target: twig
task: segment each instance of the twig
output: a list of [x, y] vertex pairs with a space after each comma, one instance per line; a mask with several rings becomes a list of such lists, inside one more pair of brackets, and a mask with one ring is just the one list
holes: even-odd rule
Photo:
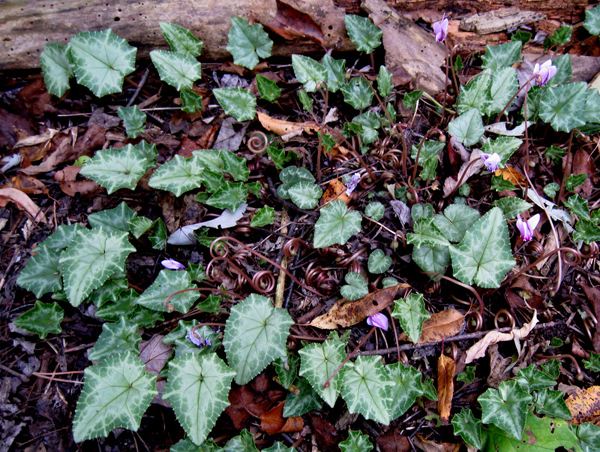
[[133, 95], [129, 101], [126, 105], [126, 107], [130, 107], [133, 103], [139, 94], [141, 90], [145, 84], [148, 78], [149, 74], [149, 68], [147, 68], [144, 73], [141, 80], [137, 86], [137, 87]]
[[343, 367], [359, 350], [360, 348], [366, 341], [375, 331], [377, 327], [373, 326], [369, 333], [364, 337], [354, 350], [354, 351], [349, 354], [346, 358], [332, 374], [323, 385], [323, 389], [328, 388], [332, 379]]

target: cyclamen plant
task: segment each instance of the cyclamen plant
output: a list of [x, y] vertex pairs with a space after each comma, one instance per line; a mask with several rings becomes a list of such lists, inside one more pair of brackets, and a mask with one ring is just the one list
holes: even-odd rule
[[[405, 413], [419, 397], [436, 398], [435, 391], [416, 369], [397, 363], [384, 366], [379, 358], [362, 356], [348, 363], [346, 338], [333, 331], [326, 342], [304, 345], [292, 359], [285, 344], [293, 321], [288, 312], [254, 292], [230, 308], [222, 334], [194, 321], [181, 321], [162, 341], [175, 349], [166, 369], [167, 385], [161, 397], [170, 403], [187, 435], [176, 450], [220, 450], [208, 436], [228, 402], [232, 381], [244, 386], [271, 365], [280, 379], [304, 388], [300, 396], [303, 403], [285, 404], [284, 417], [300, 416], [324, 402], [333, 408], [340, 394], [350, 412], [387, 425]], [[128, 240], [146, 235], [155, 248], [163, 251], [170, 242], [164, 222], [141, 217], [124, 203], [117, 208], [88, 216], [89, 229], [78, 225], [62, 226], [39, 246], [17, 281], [39, 297], [52, 292], [76, 308], [83, 303], [96, 303], [96, 317], [109, 319], [89, 358], [99, 363], [85, 370], [84, 386], [77, 407], [73, 430], [76, 442], [109, 434], [116, 427], [136, 429], [156, 392], [156, 376], [148, 372], [138, 357], [139, 327], [151, 327], [173, 311], [187, 314], [198, 301], [197, 285], [206, 279], [205, 269], [166, 259], [156, 281], [140, 295], [126, 289], [125, 260], [136, 250]], [[451, 265], [451, 275], [463, 286], [497, 289], [515, 266], [509, 224], [518, 230], [523, 240], [531, 240], [541, 218], [539, 212], [525, 221], [520, 216], [534, 207], [523, 198], [501, 197], [483, 215], [459, 196], [471, 176], [466, 169], [453, 180], [454, 186], [446, 192], [446, 207], [437, 212], [431, 204], [415, 202], [409, 209], [407, 195], [417, 193], [416, 187], [438, 178], [439, 155], [446, 145], [427, 136], [411, 149], [406, 142], [402, 151], [403, 166], [414, 165], [413, 177], [404, 170], [405, 188], [391, 184], [380, 198], [404, 215], [406, 243], [413, 246], [412, 259], [431, 278], [443, 277]], [[512, 155], [525, 142], [520, 138], [533, 121], [542, 120], [558, 131], [570, 132], [582, 126], [600, 127], [600, 95], [583, 85], [569, 82], [571, 69], [568, 55], [535, 66], [530, 79], [520, 86], [514, 64], [520, 60], [521, 41], [486, 48], [482, 73], [461, 89], [454, 111], [436, 103], [442, 115], [457, 113], [446, 129], [471, 158], [464, 166], [478, 164], [492, 173], [508, 166]], [[476, 449], [492, 443], [509, 447], [531, 432], [542, 443], [551, 430], [561, 433], [564, 447], [579, 450], [598, 440], [593, 425], [572, 429], [563, 419], [571, 417], [561, 395], [550, 391], [559, 376], [550, 365], [519, 370], [518, 379], [488, 390], [478, 398], [481, 408], [480, 420], [469, 409], [453, 415], [454, 432]], [[319, 158], [323, 147], [332, 149], [343, 144], [361, 166], [382, 136], [398, 140], [392, 74], [382, 65], [374, 88], [369, 79], [346, 69], [346, 62], [325, 55], [320, 62], [305, 56], [292, 56], [293, 75], [304, 88], [298, 98], [308, 111], [314, 108], [313, 96], [321, 96], [327, 113], [329, 95], [340, 91], [346, 104], [361, 113], [345, 123], [341, 132], [324, 124], [319, 130]], [[217, 224], [197, 226], [230, 228], [243, 214], [249, 200], [259, 199], [262, 185], [249, 182], [248, 160], [231, 151], [208, 149], [194, 151], [189, 159], [177, 156], [155, 169], [148, 186], [180, 196], [195, 189], [197, 201], [223, 212]], [[124, 77], [134, 70], [135, 50], [109, 30], [76, 35], [67, 46], [47, 44], [41, 58], [48, 91], [60, 97], [67, 91], [72, 76], [100, 96], [120, 91]], [[389, 207], [379, 202], [369, 202], [363, 215], [336, 198], [316, 210], [323, 193], [311, 171], [294, 165], [292, 153], [278, 148], [277, 140], [267, 136], [261, 154], [268, 157], [279, 172], [278, 196], [288, 204], [316, 215], [312, 247], [344, 246], [363, 228], [363, 219], [383, 225], [395, 238], [403, 232], [381, 224]], [[192, 113], [202, 108], [201, 97], [192, 90], [202, 74], [198, 60], [203, 43], [182, 27], [162, 22], [161, 28], [172, 50], [154, 50], [150, 56], [162, 80], [180, 91], [184, 111]], [[139, 144], [99, 151], [80, 172], [107, 189], [109, 194], [121, 189], [133, 190], [147, 170], [156, 167], [157, 148], [143, 140]], [[271, 53], [272, 42], [260, 25], [233, 17], [228, 46], [236, 64], [252, 69]], [[417, 342], [429, 316], [423, 295], [414, 293], [395, 301], [392, 315], [413, 342]], [[217, 88], [212, 91], [225, 113], [242, 122], [256, 117], [257, 98], [242, 88]], [[14, 323], [41, 336], [59, 332], [63, 311], [57, 303], [37, 305]], [[521, 132], [493, 137], [483, 126], [495, 115], [502, 116], [522, 90], [529, 90], [522, 112]], [[381, 44], [381, 31], [365, 17], [346, 16], [347, 32], [360, 51], [370, 53]], [[572, 240], [586, 243], [600, 239], [599, 214], [574, 198], [568, 210], [579, 217]], [[348, 272], [339, 293], [349, 302], [369, 296], [369, 282], [360, 273]], [[528, 198], [546, 214], [549, 221], [561, 221], [573, 231], [571, 216], [528, 186]], [[391, 254], [375, 249], [368, 258], [369, 275], [394, 274]], [[140, 110], [120, 111], [129, 137], [137, 136], [144, 131], [145, 115]], [[223, 311], [225, 290], [219, 287], [203, 288], [215, 293], [196, 307], [217, 314]], [[341, 189], [346, 196], [365, 194], [360, 184], [372, 171], [362, 166]], [[282, 93], [275, 82], [257, 77], [260, 98], [271, 103]], [[265, 205], [256, 211], [251, 226], [274, 224], [275, 209]], [[390, 320], [381, 311], [365, 318], [367, 325], [387, 331]], [[447, 39], [449, 20], [444, 16], [432, 26], [437, 43]], [[251, 435], [244, 431], [224, 448], [234, 450], [245, 442], [255, 448]], [[370, 451], [364, 436], [352, 434], [342, 448], [360, 443]], [[414, 105], [423, 93], [408, 93], [403, 100]], [[202, 232], [192, 239], [218, 249]], [[552, 397], [554, 410], [548, 410], [545, 397]], [[297, 370], [284, 369], [295, 358]], [[113, 55], [110, 63], [97, 55]], [[388, 277], [385, 286], [399, 283]], [[121, 417], [125, 403], [129, 416]], [[534, 377], [544, 384], [530, 384]]]

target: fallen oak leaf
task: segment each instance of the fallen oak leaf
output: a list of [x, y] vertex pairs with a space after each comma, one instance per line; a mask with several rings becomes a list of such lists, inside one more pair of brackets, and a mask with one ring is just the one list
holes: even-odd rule
[[275, 133], [280, 136], [296, 133], [302, 131], [306, 132], [313, 131], [319, 131], [320, 127], [316, 124], [292, 122], [273, 118], [266, 114], [259, 111], [256, 112], [260, 123], [266, 130]]
[[48, 224], [47, 220], [44, 214], [34, 201], [26, 194], [19, 190], [14, 188], [0, 188], [0, 206], [5, 208], [7, 202], [11, 201], [15, 203], [19, 209], [25, 210], [30, 215], [37, 221], [42, 221], [44, 224]]
[[538, 322], [537, 315], [537, 311], [535, 311], [531, 321], [519, 329], [515, 329], [507, 333], [501, 333], [497, 331], [492, 331], [487, 334], [479, 341], [467, 350], [465, 364], [468, 364], [484, 356], [488, 347], [499, 342], [507, 341], [515, 339], [523, 339], [529, 334]]
[[600, 386], [592, 386], [588, 388], [580, 390], [574, 394], [572, 394], [565, 400], [566, 404], [570, 411], [572, 416], [571, 424], [579, 425], [586, 422], [592, 422], [600, 416]]
[[453, 379], [456, 368], [456, 364], [453, 359], [442, 354], [438, 359], [438, 374], [437, 387], [438, 401], [437, 405], [440, 418], [444, 424], [448, 422], [452, 405], [452, 401], [454, 390], [454, 384]]
[[[464, 320], [464, 315], [455, 309], [450, 309], [431, 314], [430, 318], [424, 321], [422, 328], [422, 333], [417, 343], [418, 344], [432, 342], [440, 342], [456, 335], [461, 331]], [[409, 339], [407, 334], [404, 331], [398, 338], [399, 341], [408, 341]]]
[[410, 285], [405, 283], [379, 290], [369, 294], [362, 298], [354, 301], [349, 301], [343, 298], [337, 301], [326, 314], [320, 316], [312, 320], [310, 325], [322, 329], [336, 329], [340, 327], [350, 327], [375, 314], [381, 311], [393, 302], [399, 290], [410, 288]]

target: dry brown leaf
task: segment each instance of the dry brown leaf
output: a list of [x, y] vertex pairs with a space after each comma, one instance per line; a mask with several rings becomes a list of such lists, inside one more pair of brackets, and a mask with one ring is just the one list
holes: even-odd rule
[[350, 198], [345, 192], [347, 188], [339, 179], [334, 179], [329, 182], [329, 186], [325, 191], [322, 197], [323, 204], [327, 204], [333, 200], [341, 200], [347, 205], [349, 204]]
[[77, 181], [76, 179], [82, 166], [78, 165], [70, 165], [55, 173], [54, 178], [57, 182], [60, 182], [60, 187], [63, 192], [69, 196], [73, 197], [78, 193], [86, 197], [92, 196], [98, 193], [102, 190], [102, 187], [94, 181], [90, 180]]
[[139, 347], [140, 353], [139, 357], [144, 363], [147, 371], [154, 375], [158, 375], [171, 355], [173, 346], [170, 344], [166, 344], [161, 340], [165, 337], [162, 335], [156, 334], [148, 341], [144, 341], [140, 342]]
[[518, 329], [515, 329], [508, 333], [501, 333], [497, 331], [491, 331], [479, 341], [469, 348], [466, 355], [465, 363], [468, 364], [484, 356], [487, 349], [491, 345], [500, 342], [516, 339], [523, 339], [528, 335], [538, 322], [537, 315], [537, 311], [535, 311], [531, 322]]
[[418, 434], [412, 441], [415, 446], [419, 449], [425, 452], [458, 452], [461, 447], [461, 443], [444, 443], [446, 442], [438, 443], [433, 440], [429, 440], [424, 437]]
[[[450, 309], [432, 314], [430, 318], [423, 322], [422, 333], [417, 343], [436, 342], [440, 342], [456, 335], [461, 331], [464, 319], [464, 315], [455, 309]], [[406, 333], [402, 333], [398, 339], [401, 341], [408, 341], [409, 339]]]
[[17, 205], [19, 209], [24, 210], [32, 217], [36, 220], [48, 224], [47, 220], [44, 214], [34, 201], [26, 194], [19, 190], [14, 188], [0, 188], [0, 207], [5, 207], [8, 202], [13, 202]]
[[45, 143], [51, 140], [60, 130], [48, 128], [46, 131], [41, 134], [24, 138], [15, 143], [14, 148], [34, 146], [40, 144]]
[[27, 194], [50, 194], [44, 183], [35, 178], [36, 177], [19, 174], [19, 175], [12, 177], [9, 182], [4, 188], [14, 188], [19, 190]]
[[437, 382], [438, 404], [438, 410], [441, 419], [445, 424], [448, 422], [452, 405], [452, 401], [454, 389], [454, 375], [456, 368], [456, 364], [453, 359], [442, 354], [438, 359], [438, 378]]
[[399, 290], [410, 288], [409, 284], [401, 284], [384, 289], [378, 290], [356, 301], [350, 301], [343, 299], [338, 300], [327, 313], [314, 319], [309, 325], [323, 329], [336, 329], [340, 327], [349, 327], [358, 323], [370, 316], [379, 312], [392, 303]]
[[282, 402], [270, 410], [264, 412], [260, 415], [261, 423], [261, 429], [269, 435], [274, 435], [279, 433], [298, 432], [302, 430], [304, 426], [302, 417], [283, 418], [283, 411], [285, 402]]
[[[596, 318], [600, 318], [600, 290], [596, 287], [591, 287], [584, 283], [580, 282], [580, 286], [584, 291], [588, 300], [592, 305]], [[596, 353], [600, 353], [600, 325], [596, 325], [596, 330], [594, 334], [592, 342]]]
[[568, 421], [572, 424], [579, 425], [586, 422], [591, 422], [600, 416], [600, 386], [592, 386], [588, 388], [580, 390], [575, 394], [573, 394], [566, 399], [566, 403], [573, 417], [571, 421]]
[[262, 126], [267, 130], [275, 133], [281, 136], [302, 131], [308, 132], [309, 131], [316, 131], [320, 130], [318, 126], [314, 124], [292, 122], [273, 118], [266, 114], [259, 111], [257, 111], [258, 118]]
[[514, 185], [518, 187], [523, 187], [526, 185], [526, 181], [519, 172], [515, 169], [511, 167], [504, 168], [500, 168], [495, 171], [495, 176], [502, 176], [504, 180], [506, 180], [510, 182]]
[[584, 199], [588, 199], [594, 187], [594, 179], [596, 172], [595, 164], [586, 150], [579, 148], [573, 158], [572, 174], [576, 175], [579, 174], [584, 174], [588, 176], [583, 184], [575, 188], [574, 192], [582, 195]]
[[448, 177], [444, 182], [443, 193], [444, 191], [444, 197], [447, 197], [454, 192], [459, 187], [467, 182], [470, 177], [480, 171], [484, 164], [481, 158], [482, 152], [478, 149], [474, 149], [470, 155], [470, 160], [463, 163], [456, 178], [452, 177]]
[[376, 440], [377, 445], [382, 452], [408, 452], [412, 450], [411, 445], [407, 437], [402, 435], [400, 427], [396, 427], [385, 434], [377, 437]]
[[265, 26], [285, 39], [290, 40], [299, 37], [311, 40], [325, 47], [324, 37], [321, 29], [310, 16], [278, 0], [276, 0], [277, 10], [276, 16], [268, 23]]

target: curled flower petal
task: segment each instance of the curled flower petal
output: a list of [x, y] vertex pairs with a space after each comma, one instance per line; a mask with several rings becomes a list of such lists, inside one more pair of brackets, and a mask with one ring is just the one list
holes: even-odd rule
[[388, 330], [389, 324], [388, 318], [383, 314], [381, 313], [377, 313], [367, 318], [367, 324], [371, 326], [375, 326], [386, 331]]
[[347, 188], [345, 193], [349, 197], [356, 188], [361, 179], [361, 178], [360, 174], [356, 173], [355, 173], [347, 184], [345, 184]]
[[498, 169], [501, 158], [498, 153], [486, 154], [488, 153], [482, 153], [481, 157], [486, 167], [486, 169], [490, 172], [494, 172]]
[[447, 36], [449, 20], [445, 17], [445, 13], [441, 20], [433, 23], [432, 25], [436, 40], [436, 42], [440, 42], [444, 41]]
[[525, 222], [519, 214], [517, 217], [517, 221], [516, 226], [520, 232], [521, 236], [524, 241], [530, 241], [533, 237], [534, 231], [539, 223], [540, 219], [540, 215], [536, 214], [530, 218]]
[[177, 261], [173, 259], [169, 259], [161, 261], [161, 263], [166, 269], [173, 270], [183, 270], [187, 267], [184, 265]]
[[533, 72], [533, 76], [535, 76], [536, 81], [539, 86], [545, 86], [548, 82], [557, 72], [557, 67], [553, 65], [551, 58], [541, 65], [537, 63], [535, 64]]
[[191, 332], [186, 335], [186, 339], [190, 340], [193, 344], [200, 348], [210, 346], [211, 344], [210, 340], [202, 338], [196, 331], [189, 331]]

